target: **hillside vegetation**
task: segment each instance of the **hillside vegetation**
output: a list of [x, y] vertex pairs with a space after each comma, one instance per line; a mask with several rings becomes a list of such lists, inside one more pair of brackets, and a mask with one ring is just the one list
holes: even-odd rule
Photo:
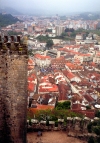
[[10, 14], [4, 14], [0, 13], [0, 27], [4, 27], [15, 23], [18, 21], [21, 21], [19, 19], [14, 17]]

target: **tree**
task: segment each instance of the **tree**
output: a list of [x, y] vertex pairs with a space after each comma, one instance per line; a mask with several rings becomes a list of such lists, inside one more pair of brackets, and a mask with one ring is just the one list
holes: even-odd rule
[[8, 31], [8, 34], [9, 36], [14, 35], [22, 35], [22, 32], [10, 31]]
[[87, 127], [89, 133], [93, 132], [92, 131], [92, 123], [89, 123]]
[[74, 32], [74, 29], [72, 28], [67, 28], [66, 27], [65, 32]]
[[94, 133], [98, 135], [100, 135], [100, 126], [94, 126], [93, 129]]
[[70, 105], [71, 105], [70, 101], [66, 101], [62, 102], [58, 102], [56, 106], [56, 109], [59, 110], [66, 109], [70, 109]]
[[87, 111], [89, 109], [91, 109], [91, 106], [86, 106]]
[[100, 110], [97, 110], [95, 114], [95, 116], [100, 118]]
[[95, 143], [94, 140], [95, 139], [91, 136], [88, 141], [88, 143]]
[[62, 40], [63, 39], [67, 36], [69, 35], [65, 32], [64, 31], [61, 35]]
[[22, 21], [20, 20], [19, 19], [14, 17], [10, 14], [4, 14], [0, 13], [0, 25], [1, 27], [5, 27], [5, 26], [13, 24], [17, 22], [18, 21]]
[[66, 101], [64, 102], [63, 103], [63, 108], [66, 109], [70, 109], [71, 102], [70, 101]]
[[29, 56], [33, 56], [34, 54], [32, 49], [30, 49], [29, 51], [28, 49], [28, 54]]
[[46, 32], [52, 32], [52, 29], [46, 29], [45, 33]]
[[49, 39], [46, 44], [46, 46], [48, 49], [52, 47], [53, 45], [54, 44], [52, 39]]
[[77, 36], [76, 35], [75, 31], [74, 33], [73, 31], [70, 36], [73, 37]]
[[46, 36], [41, 35], [36, 38], [37, 39], [41, 42], [47, 42], [49, 38], [46, 34]]

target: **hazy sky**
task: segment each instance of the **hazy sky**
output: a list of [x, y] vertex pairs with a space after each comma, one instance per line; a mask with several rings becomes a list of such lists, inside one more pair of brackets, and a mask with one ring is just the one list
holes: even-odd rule
[[4, 6], [11, 7], [15, 8], [17, 10], [22, 11], [26, 10], [27, 12], [30, 11], [38, 10], [41, 11], [58, 13], [59, 15], [59, 13], [74, 12], [83, 12], [96, 11], [100, 11], [100, 0], [0, 0], [0, 6]]

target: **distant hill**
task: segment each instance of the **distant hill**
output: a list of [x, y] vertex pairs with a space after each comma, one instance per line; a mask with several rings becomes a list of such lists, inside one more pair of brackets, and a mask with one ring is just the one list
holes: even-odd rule
[[3, 13], [15, 15], [21, 15], [22, 13], [10, 7], [6, 7], [4, 8], [0, 8], [0, 13]]
[[4, 14], [0, 13], [0, 27], [5, 27], [5, 26], [13, 24], [17, 22], [17, 21], [21, 21], [19, 19], [14, 17], [10, 14]]
[[83, 12], [85, 13], [81, 13], [78, 18], [80, 19], [87, 20], [95, 20], [100, 19], [100, 12]]

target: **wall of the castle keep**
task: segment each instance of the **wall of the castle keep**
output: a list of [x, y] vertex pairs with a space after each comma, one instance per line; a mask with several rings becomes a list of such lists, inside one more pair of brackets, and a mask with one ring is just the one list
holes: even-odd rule
[[7, 54], [3, 53], [1, 54], [0, 55], [0, 143], [26, 143], [26, 125], [27, 99], [27, 58], [25, 54], [21, 55], [17, 54]]

